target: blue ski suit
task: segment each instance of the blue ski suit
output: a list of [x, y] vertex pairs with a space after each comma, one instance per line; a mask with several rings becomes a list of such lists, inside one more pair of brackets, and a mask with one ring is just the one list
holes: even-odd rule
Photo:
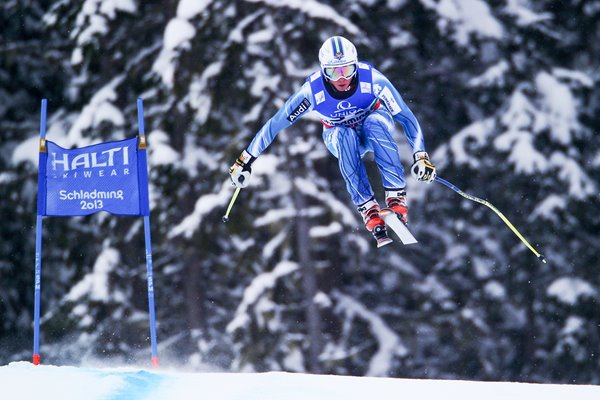
[[374, 195], [362, 158], [367, 152], [372, 151], [385, 189], [401, 189], [405, 187], [404, 170], [400, 161], [397, 145], [393, 138], [394, 119], [403, 126], [405, 135], [414, 153], [420, 151], [425, 151], [423, 134], [417, 120], [397, 90], [385, 76], [367, 63], [359, 62], [355, 89], [344, 99], [335, 98], [329, 93], [321, 71], [317, 71], [308, 77], [302, 87], [292, 95], [273, 117], [268, 120], [255, 136], [246, 150], [250, 155], [257, 157], [270, 145], [280, 131], [289, 126], [311, 111], [316, 111], [324, 126], [323, 139], [327, 148], [338, 160], [340, 170], [353, 203], [358, 206], [372, 199]]

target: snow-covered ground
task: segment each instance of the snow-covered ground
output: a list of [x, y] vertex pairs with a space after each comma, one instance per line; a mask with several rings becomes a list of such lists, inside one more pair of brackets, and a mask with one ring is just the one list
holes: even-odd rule
[[188, 373], [157, 369], [153, 370], [124, 368], [85, 368], [81, 367], [34, 365], [28, 362], [16, 362], [0, 368], [1, 399], [87, 400], [138, 399], [150, 400], [205, 399], [234, 400], [361, 400], [365, 399], [390, 400], [406, 399], [509, 400], [531, 400], [535, 399], [552, 400], [600, 400], [600, 386], [539, 384], [402, 379], [315, 375], [279, 372], [259, 373]]

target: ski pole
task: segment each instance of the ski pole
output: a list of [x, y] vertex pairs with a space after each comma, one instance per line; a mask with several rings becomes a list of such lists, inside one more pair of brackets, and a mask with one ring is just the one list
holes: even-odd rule
[[435, 180], [440, 183], [451, 189], [463, 197], [469, 200], [477, 202], [481, 204], [485, 205], [494, 211], [505, 223], [513, 232], [542, 262], [546, 263], [545, 257], [535, 250], [530, 244], [520, 233], [504, 215], [494, 206], [486, 200], [481, 199], [477, 197], [464, 192], [460, 189], [454, 185], [443, 179], [439, 177], [436, 177]]
[[227, 209], [225, 214], [222, 218], [223, 223], [227, 223], [229, 219], [229, 215], [234, 204], [236, 200], [241, 189], [241, 188], [237, 187], [230, 201]]

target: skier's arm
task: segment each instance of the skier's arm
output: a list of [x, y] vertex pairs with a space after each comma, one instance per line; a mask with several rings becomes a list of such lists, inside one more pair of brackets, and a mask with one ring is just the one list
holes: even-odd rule
[[273, 141], [280, 131], [291, 125], [302, 116], [313, 109], [314, 102], [309, 83], [305, 83], [298, 91], [288, 98], [283, 107], [280, 108], [277, 113], [266, 122], [255, 136], [249, 145], [236, 160], [234, 164], [230, 167], [229, 172], [233, 185], [239, 188], [247, 187], [251, 172], [251, 165], [254, 161]]
[[246, 150], [250, 154], [254, 157], [258, 157], [273, 141], [280, 131], [290, 126], [302, 116], [313, 109], [313, 98], [309, 83], [305, 83], [300, 89], [291, 96], [272, 118], [269, 119], [257, 133]]
[[416, 118], [403, 99], [399, 92], [389, 80], [380, 72], [373, 68], [373, 81], [375, 93], [392, 115], [395, 120], [403, 126], [405, 135], [414, 153], [422, 151], [425, 151], [424, 138], [419, 124]]
[[430, 182], [434, 180], [436, 175], [436, 168], [431, 162], [425, 149], [424, 138], [419, 124], [415, 116], [407, 105], [398, 91], [390, 81], [380, 72], [373, 68], [373, 81], [375, 93], [392, 115], [395, 120], [403, 126], [406, 138], [412, 149], [414, 162], [411, 168], [411, 172], [416, 179], [420, 181]]

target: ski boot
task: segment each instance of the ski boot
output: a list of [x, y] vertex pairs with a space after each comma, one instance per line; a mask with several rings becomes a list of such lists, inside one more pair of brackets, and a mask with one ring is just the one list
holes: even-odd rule
[[407, 214], [408, 212], [406, 196], [406, 192], [405, 189], [396, 189], [392, 190], [385, 190], [385, 198], [387, 207], [392, 210], [397, 214], [399, 219], [407, 226], [408, 221]]
[[377, 248], [381, 247], [392, 242], [392, 239], [388, 238], [386, 227], [384, 222], [379, 215], [380, 207], [375, 199], [371, 199], [357, 209], [361, 213], [366, 229], [372, 233], [377, 242]]

